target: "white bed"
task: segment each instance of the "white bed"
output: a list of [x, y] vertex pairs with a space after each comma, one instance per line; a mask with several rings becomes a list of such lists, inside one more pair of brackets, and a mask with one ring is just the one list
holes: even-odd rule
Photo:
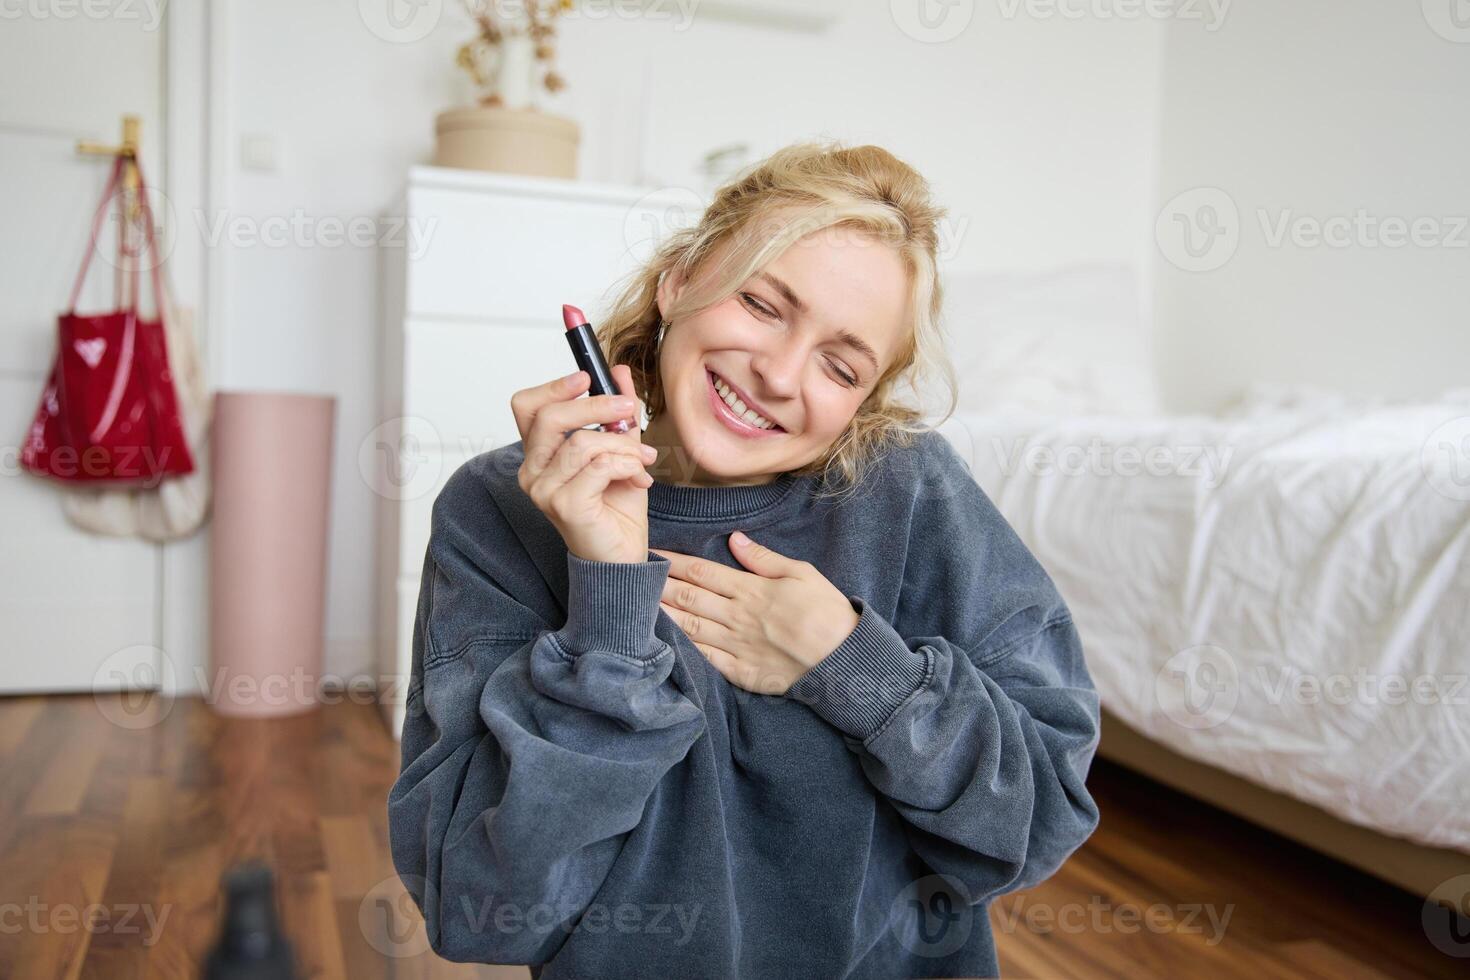
[[1470, 394], [1461, 402], [1411, 407], [1271, 409], [1232, 419], [1016, 418], [959, 415], [943, 427], [981, 484], [1053, 576], [1074, 613], [1103, 702], [1132, 727], [1180, 752], [1320, 806], [1341, 818], [1426, 844], [1470, 850], [1470, 479], [1452, 497], [1425, 471], [1423, 450], [1435, 429], [1456, 418], [1470, 418]]
[[[1347, 822], [1426, 845], [1470, 851], [1470, 389], [1429, 397], [1416, 404], [1345, 398], [1307, 389], [1256, 387], [1219, 417], [1162, 415], [1149, 411], [1151, 394], [1125, 412], [1106, 414], [1077, 393], [1092, 384], [1079, 369], [1068, 379], [1061, 359], [1047, 354], [1045, 370], [1082, 410], [1061, 412], [1014, 397], [968, 405], [941, 427], [983, 487], [1052, 575], [1073, 610], [1105, 708], [1139, 732], [1181, 754], [1320, 807]], [[995, 358], [973, 339], [958, 360], [984, 359], [997, 378], [1035, 377], [1040, 371]], [[1044, 318], [1026, 316], [1032, 351], [1057, 350], [1065, 332], [1035, 328]], [[1068, 331], [1097, 329], [1071, 321]]]

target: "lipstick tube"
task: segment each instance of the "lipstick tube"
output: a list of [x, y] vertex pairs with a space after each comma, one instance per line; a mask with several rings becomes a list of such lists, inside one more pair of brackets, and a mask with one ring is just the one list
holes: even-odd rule
[[[562, 309], [567, 341], [579, 368], [589, 374], [591, 381], [589, 391], [590, 395], [616, 395], [620, 394], [594, 332], [584, 313], [575, 306], [564, 304]], [[630, 431], [634, 425], [633, 419], [622, 419], [598, 425], [602, 431], [622, 433]]]

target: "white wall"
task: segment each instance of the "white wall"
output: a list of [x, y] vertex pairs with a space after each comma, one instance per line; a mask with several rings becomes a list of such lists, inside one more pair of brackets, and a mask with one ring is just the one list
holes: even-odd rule
[[[793, 139], [822, 135], [883, 144], [927, 174], [951, 210], [950, 265], [956, 269], [1031, 268], [1076, 261], [1146, 263], [1153, 250], [1149, 210], [1159, 37], [1157, 22], [1004, 15], [1010, 4], [978, 4], [958, 37], [930, 44], [899, 28], [886, 2], [849, 6], [829, 33], [809, 34], [699, 19], [682, 31], [678, 19], [571, 18], [563, 22], [560, 64], [572, 87], [552, 106], [583, 124], [583, 179], [696, 187], [695, 161], [710, 148], [745, 139], [757, 157]], [[238, 155], [226, 159], [228, 212], [247, 229], [263, 219], [316, 221], [377, 214], [399, 188], [405, 167], [431, 156], [433, 114], [465, 98], [452, 53], [467, 35], [457, 3], [444, 2], [438, 23], [421, 41], [391, 44], [364, 25], [357, 0], [216, 0], [227, 51], [226, 105], [215, 121], [237, 155], [242, 136], [265, 133], [278, 140], [279, 166], [273, 174], [241, 169]], [[339, 397], [328, 617], [328, 669], [370, 671], [372, 615], [372, 499], [356, 468], [358, 443], [379, 421], [375, 403], [374, 258], [371, 248], [298, 244], [226, 246], [219, 358], [220, 387], [326, 391]], [[549, 319], [560, 298], [547, 296]]]
[[[1388, 3], [1383, 0], [1241, 0], [1214, 34], [1171, 25], [1167, 33], [1158, 203], [1162, 206], [1179, 194], [1204, 187], [1169, 211], [1158, 266], [1156, 309], [1165, 402], [1178, 410], [1212, 410], [1251, 381], [1309, 383], [1361, 394], [1414, 397], [1464, 383], [1470, 350], [1470, 230], [1463, 225], [1470, 212], [1470, 111], [1470, 27], [1452, 31], [1448, 14], [1457, 0]], [[1180, 267], [1177, 214], [1193, 225], [1201, 249], [1200, 205], [1233, 203], [1239, 217], [1192, 272]], [[1365, 220], [1362, 233], [1345, 226], [1347, 248], [1312, 243], [1311, 228], [1336, 217], [1355, 221], [1360, 210], [1366, 219], [1427, 220], [1421, 241], [1395, 247]], [[1272, 243], [1284, 214], [1305, 238]]]
[[[165, 166], [164, 92], [167, 55], [160, 20], [139, 4], [131, 10], [65, 14], [44, 5], [0, 7], [0, 283], [0, 507], [0, 617], [8, 653], [0, 667], [0, 692], [109, 690], [128, 682], [147, 682], [164, 674], [165, 549], [151, 542], [95, 536], [72, 524], [62, 512], [63, 485], [23, 471], [20, 455], [57, 352], [57, 317], [66, 307], [79, 270], [91, 250], [91, 226], [114, 160], [76, 152], [79, 139], [115, 144], [121, 136], [123, 114], [141, 118], [141, 154], [152, 207], [158, 207], [157, 191], [172, 174]], [[84, 314], [113, 309], [117, 299], [117, 208], [106, 211], [77, 306]], [[150, 315], [154, 307], [149, 276], [141, 275], [142, 306]]]

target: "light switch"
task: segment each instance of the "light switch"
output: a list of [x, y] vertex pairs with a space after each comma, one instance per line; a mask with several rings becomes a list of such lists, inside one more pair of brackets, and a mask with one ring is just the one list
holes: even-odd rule
[[241, 161], [243, 169], [261, 172], [275, 172], [277, 168], [277, 144], [274, 136], [262, 134], [246, 134], [241, 138]]

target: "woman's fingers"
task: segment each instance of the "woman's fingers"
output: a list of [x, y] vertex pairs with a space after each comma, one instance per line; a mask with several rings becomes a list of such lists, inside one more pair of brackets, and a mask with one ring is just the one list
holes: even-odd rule
[[651, 549], [671, 561], [670, 578], [690, 582], [701, 588], [724, 598], [739, 601], [744, 599], [746, 590], [745, 583], [754, 577], [754, 573], [731, 568], [718, 562], [678, 552]]
[[584, 398], [579, 398], [547, 404], [540, 409], [531, 423], [528, 443], [549, 443], [554, 445], [554, 438], [572, 430], [583, 428], [589, 425], [615, 421], [620, 418], [632, 418], [635, 400], [619, 395], [590, 395]]
[[665, 582], [662, 593], [661, 602], [702, 618], [724, 623], [727, 617], [725, 610], [731, 600], [691, 583], [670, 576]]
[[601, 455], [611, 454], [636, 459], [636, 451], [625, 434], [609, 433], [592, 429], [576, 429], [556, 444], [555, 449], [548, 452], [537, 467], [528, 456], [525, 468], [526, 491], [534, 497], [549, 498], [550, 494], [569, 481]]
[[529, 482], [537, 480], [542, 472], [561, 453], [568, 442], [579, 439], [578, 446], [591, 444], [582, 433], [608, 440], [606, 445], [622, 447], [624, 451], [638, 453], [638, 429], [618, 433], [586, 428], [589, 424], [611, 421], [631, 415], [631, 410], [617, 408], [616, 396], [594, 396], [572, 402], [545, 406], [532, 423], [530, 436], [523, 445]]
[[644, 466], [653, 463], [653, 454], [646, 452], [628, 432], [604, 432], [600, 429], [573, 429], [565, 435], [555, 433], [546, 437], [552, 441], [548, 447], [540, 447], [528, 454], [520, 472], [522, 487], [529, 494], [536, 485], [542, 485], [542, 490], [559, 486], [571, 479], [596, 455], [602, 453], [616, 453], [629, 455]]
[[[529, 448], [539, 434], [553, 430], [563, 432], [596, 423], [615, 421], [620, 418], [634, 418], [640, 403], [635, 396], [623, 394], [591, 395], [586, 398], [578, 397], [590, 386], [590, 376], [584, 370], [540, 385], [516, 391], [511, 397], [511, 408], [523, 443]], [[631, 376], [624, 364], [620, 382], [631, 388]], [[620, 402], [628, 403], [625, 409]]]
[[640, 434], [643, 422], [644, 406], [642, 399], [637, 397], [636, 390], [632, 377], [631, 368], [626, 364], [620, 363], [612, 366], [611, 371], [622, 395], [634, 399], [635, 407], [633, 418], [635, 426], [635, 433]]
[[659, 606], [690, 639], [719, 646], [731, 643], [732, 638], [730, 630], [715, 620], [706, 618], [662, 601]]
[[546, 405], [575, 398], [590, 385], [590, 376], [584, 371], [578, 371], [571, 375], [517, 391], [510, 397], [511, 408], [523, 443], [529, 445], [531, 427], [536, 417]]
[[558, 514], [574, 516], [600, 500], [608, 485], [615, 480], [632, 479], [644, 488], [653, 481], [647, 474], [641, 460], [631, 453], [614, 450], [606, 450], [595, 454], [578, 470], [565, 478], [555, 476], [545, 477], [536, 490], [547, 502], [547, 507]]

